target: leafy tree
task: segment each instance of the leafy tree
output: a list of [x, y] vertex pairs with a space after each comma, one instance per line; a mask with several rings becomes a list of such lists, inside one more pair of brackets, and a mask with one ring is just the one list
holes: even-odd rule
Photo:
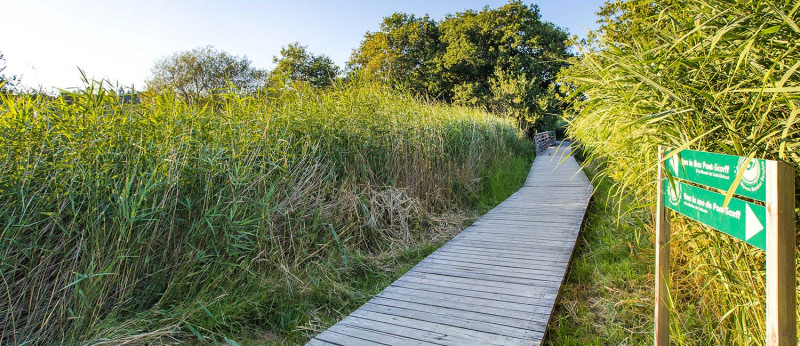
[[19, 81], [18, 77], [13, 75], [11, 76], [7, 76], [3, 73], [7, 67], [6, 64], [6, 60], [3, 54], [0, 52], [0, 92], [9, 92], [13, 90], [16, 85]]
[[147, 88], [154, 91], [171, 90], [180, 94], [183, 98], [188, 100], [206, 97], [224, 90], [230, 85], [245, 91], [256, 90], [265, 79], [267, 72], [251, 67], [251, 61], [244, 56], [237, 56], [218, 50], [211, 46], [206, 46], [187, 51], [175, 53], [156, 62], [152, 70], [152, 76], [147, 82]]
[[277, 64], [276, 68], [272, 71], [270, 79], [273, 81], [289, 79], [295, 81], [304, 81], [318, 87], [330, 86], [340, 73], [340, 69], [327, 55], [315, 55], [308, 52], [307, 46], [303, 46], [298, 43], [293, 43], [281, 49], [280, 56], [273, 57], [273, 62]]
[[524, 4], [520, 1], [511, 1], [500, 8], [477, 11], [470, 10], [445, 17], [439, 22], [400, 13], [385, 18], [379, 31], [367, 33], [364, 40], [351, 57], [349, 64], [354, 70], [362, 70], [391, 84], [407, 88], [452, 103], [482, 107], [517, 118], [522, 123], [538, 128], [548, 127], [554, 123], [560, 110], [558, 86], [554, 83], [556, 76], [571, 55], [568, 49], [568, 32], [550, 23], [542, 20], [537, 6]]
[[436, 57], [442, 53], [442, 47], [440, 41], [440, 31], [435, 21], [426, 16], [422, 17], [401, 13], [396, 13], [388, 17], [385, 17], [380, 27], [380, 31], [374, 32], [368, 32], [358, 49], [354, 50], [348, 66], [353, 69], [360, 69], [386, 82], [397, 85], [402, 85], [418, 93], [425, 93], [433, 75], [432, 71]]

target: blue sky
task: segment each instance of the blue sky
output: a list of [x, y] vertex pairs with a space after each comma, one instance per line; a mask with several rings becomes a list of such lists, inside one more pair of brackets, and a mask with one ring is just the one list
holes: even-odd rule
[[[227, 1], [181, 0], [94, 1], [78, 0], [0, 0], [5, 30], [0, 37], [0, 51], [5, 55], [8, 68], [4, 73], [21, 76], [25, 86], [48, 89], [52, 87], [65, 88], [81, 86], [78, 66], [90, 77], [110, 80], [122, 85], [142, 87], [155, 61], [174, 52], [210, 45], [234, 54], [247, 56], [258, 67], [271, 69], [273, 56], [278, 54], [281, 47], [293, 42], [308, 45], [310, 52], [326, 54], [342, 67], [347, 60], [353, 48], [357, 47], [366, 32], [378, 30], [382, 18], [396, 12], [405, 12], [440, 19], [446, 14], [487, 7], [498, 7], [508, 2], [504, 0], [413, 0], [379, 1], [346, 0], [334, 1], [293, 0], [278, 1], [232, 0]], [[586, 35], [586, 29], [597, 29], [595, 11], [605, 2], [601, 0], [540, 0], [528, 2], [539, 5], [543, 19], [554, 23], [581, 37]]]

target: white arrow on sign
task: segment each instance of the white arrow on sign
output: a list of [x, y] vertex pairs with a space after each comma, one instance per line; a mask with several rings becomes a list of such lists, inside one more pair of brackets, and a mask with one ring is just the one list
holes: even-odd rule
[[748, 240], [763, 230], [764, 226], [760, 222], [755, 214], [747, 204], [745, 204], [746, 210], [746, 240]]

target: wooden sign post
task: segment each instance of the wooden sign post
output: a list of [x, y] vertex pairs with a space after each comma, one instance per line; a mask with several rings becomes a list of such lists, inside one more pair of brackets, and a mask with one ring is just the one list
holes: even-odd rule
[[[766, 251], [767, 296], [767, 345], [796, 345], [796, 291], [795, 260], [794, 168], [781, 162], [688, 150], [684, 150], [664, 160], [665, 152], [659, 146], [658, 193], [656, 220], [655, 316], [655, 346], [669, 346], [669, 310], [671, 299], [669, 292], [669, 246], [670, 230], [667, 208]], [[764, 206], [735, 197], [730, 198], [726, 203], [726, 195], [708, 189], [728, 190], [738, 177], [740, 181], [733, 194], [766, 203]], [[673, 178], [667, 180], [667, 173]]]

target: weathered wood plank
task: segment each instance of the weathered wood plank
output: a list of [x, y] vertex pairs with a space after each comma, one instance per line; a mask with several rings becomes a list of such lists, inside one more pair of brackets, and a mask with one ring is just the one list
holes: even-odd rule
[[543, 290], [531, 287], [531, 290], [539, 295], [534, 297], [527, 297], [516, 294], [501, 293], [497, 291], [483, 290], [472, 287], [465, 287], [456, 283], [450, 282], [421, 283], [411, 280], [405, 279], [396, 281], [397, 285], [393, 286], [428, 292], [430, 291], [448, 294], [459, 294], [459, 295], [500, 301], [517, 302], [535, 305], [544, 298], [549, 297], [555, 297], [556, 293]]
[[529, 338], [531, 334], [524, 331], [539, 331], [544, 332], [546, 323], [518, 319], [502, 315], [491, 314], [484, 311], [474, 311], [453, 306], [431, 305], [405, 300], [396, 300], [379, 297], [377, 297], [364, 305], [370, 306], [376, 305], [384, 307], [394, 308], [427, 313], [442, 315], [449, 317], [456, 317], [468, 320], [488, 323], [503, 327], [511, 327], [501, 331], [502, 334], [514, 337]]
[[337, 346], [337, 344], [335, 344], [320, 340], [321, 339], [312, 339], [305, 345], [312, 346]]
[[528, 286], [509, 284], [481, 285], [474, 283], [474, 280], [469, 280], [433, 275], [431, 277], [418, 275], [409, 275], [397, 280], [400, 282], [409, 282], [432, 286], [436, 286], [461, 289], [472, 291], [491, 293], [504, 294], [511, 296], [517, 296], [521, 298], [531, 298], [535, 300], [543, 298], [546, 294], [538, 290]]
[[462, 345], [469, 342], [469, 339], [461, 338], [457, 336], [434, 332], [431, 332], [419, 329], [391, 323], [386, 323], [383, 319], [376, 320], [350, 315], [336, 325], [342, 325], [349, 328], [360, 329], [397, 336], [401, 336], [418, 340], [422, 340], [428, 344], [453, 345]]
[[385, 345], [389, 345], [387, 344], [368, 340], [357, 337], [346, 335], [340, 334], [334, 331], [329, 331], [317, 337], [319, 340], [343, 346], [345, 345], [350, 346], [366, 346]]
[[507, 316], [515, 316], [521, 313], [526, 314], [527, 319], [538, 321], [546, 321], [550, 306], [545, 304], [539, 305], [528, 304], [517, 301], [505, 301], [488, 299], [462, 295], [448, 292], [422, 291], [393, 285], [388, 287], [376, 297], [383, 297], [396, 299], [433, 300], [439, 301], [442, 304], [454, 304], [461, 307], [476, 309], [494, 308], [499, 310], [508, 311]]
[[566, 254], [568, 257], [571, 252], [566, 252], [564, 248], [549, 248], [545, 246], [532, 246], [528, 248], [510, 247], [503, 246], [502, 244], [467, 242], [458, 241], [451, 244], [449, 246], [462, 247], [481, 248], [486, 250], [509, 253], [527, 253], [529, 254], [533, 252], [541, 254], [550, 254], [555, 256], [562, 255]]
[[409, 301], [426, 305], [457, 308], [469, 311], [480, 312], [513, 318], [526, 321], [547, 323], [548, 307], [517, 303], [510, 304], [501, 302], [461, 296], [456, 295], [423, 293], [412, 291], [399, 293], [395, 291], [388, 292], [383, 292], [379, 295], [373, 298], [378, 300], [383, 299], [389, 299], [401, 301]]
[[407, 317], [373, 311], [369, 309], [364, 309], [360, 308], [350, 315], [354, 316], [369, 319], [380, 322], [414, 328], [419, 330], [443, 334], [449, 336], [462, 340], [466, 345], [473, 344], [481, 344], [502, 345], [519, 343], [519, 339], [506, 337], [500, 338], [494, 338], [494, 334], [483, 333], [467, 328], [442, 323], [438, 323]]
[[[480, 280], [515, 283], [541, 287], [553, 287], [553, 281], [542, 281], [538, 279], [504, 275], [495, 275], [485, 271], [470, 271], [457, 268], [444, 268], [424, 265], [426, 266], [415, 267], [412, 271], [419, 272], [446, 275], [455, 276]], [[557, 289], [552, 290], [557, 292]]]
[[[463, 254], [469, 256], [482, 255], [493, 259], [497, 259], [501, 261], [521, 261], [530, 260], [529, 258], [514, 254], [505, 254], [497, 252], [483, 251], [461, 247], [450, 247], [436, 252], [437, 253], [447, 254], [451, 253], [457, 255]], [[541, 265], [567, 267], [563, 261], [544, 259], [531, 260]]]
[[510, 239], [495, 239], [471, 237], [466, 236], [455, 240], [462, 244], [474, 244], [481, 247], [498, 246], [504, 249], [516, 249], [524, 251], [553, 250], [553, 252], [563, 252], [564, 250], [568, 250], [572, 248], [572, 244], [556, 244], [552, 242], [545, 241], [524, 243], [516, 242]]
[[481, 335], [476, 338], [490, 340], [494, 342], [500, 341], [505, 344], [512, 343], [520, 343], [519, 339], [528, 340], [541, 336], [540, 332], [505, 326], [493, 323], [485, 322], [467, 318], [451, 314], [445, 314], [391, 307], [374, 304], [368, 302], [358, 310], [363, 310], [392, 316], [409, 318], [430, 323], [423, 325], [434, 326], [445, 326], [454, 327], [468, 331], [474, 335]]
[[400, 344], [405, 345], [416, 345], [420, 346], [425, 345], [429, 345], [430, 343], [424, 339], [416, 339], [408, 337], [404, 335], [399, 335], [379, 330], [375, 330], [357, 325], [350, 325], [339, 323], [328, 329], [328, 331], [352, 337], [377, 341], [383, 344], [392, 345], [396, 345]]
[[425, 263], [428, 265], [434, 265], [443, 268], [463, 268], [467, 270], [478, 272], [482, 272], [485, 270], [499, 275], [526, 278], [534, 276], [550, 281], [561, 281], [561, 276], [557, 271], [551, 270], [544, 270], [508, 267], [497, 265], [486, 264], [450, 259], [444, 259], [432, 258]]
[[[550, 261], [561, 262], [569, 260], [569, 254], [548, 252], [541, 251], [543, 252], [537, 252], [539, 257], [544, 261]], [[493, 248], [491, 249], [484, 249], [484, 253], [501, 256], [502, 255], [512, 256], [525, 255], [526, 253], [521, 251], [501, 249], [502, 248]], [[469, 244], [446, 244], [448, 249], [483, 250], [470, 244]], [[531, 251], [527, 253], [530, 255]]]
[[428, 257], [447, 259], [449, 258], [454, 260], [472, 263], [489, 264], [495, 264], [501, 266], [505, 266], [517, 268], [523, 268], [561, 271], [566, 265], [563, 263], [550, 263], [546, 262], [530, 261], [523, 259], [517, 259], [513, 260], [486, 255], [476, 254], [464, 254], [450, 251], [448, 252], [435, 253], [430, 255]]

